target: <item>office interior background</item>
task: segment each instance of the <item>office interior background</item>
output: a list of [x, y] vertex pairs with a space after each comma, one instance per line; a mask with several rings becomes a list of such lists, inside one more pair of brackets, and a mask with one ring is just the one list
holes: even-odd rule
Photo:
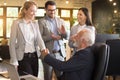
[[[67, 26], [66, 26], [69, 33], [71, 27], [76, 24], [77, 24], [77, 14], [78, 10], [80, 7], [84, 7], [88, 8], [88, 9], [90, 13], [91, 19], [96, 29], [97, 33], [108, 34], [120, 34], [120, 0], [52, 0], [56, 2], [57, 7], [56, 16], [60, 17], [65, 20]], [[9, 40], [11, 28], [11, 23], [12, 25], [13, 20], [17, 19], [19, 11], [24, 2], [28, 0], [0, 0], [0, 42], [1, 44], [1, 40], [4, 38]], [[36, 20], [40, 18], [44, 17], [45, 12], [44, 9], [44, 5], [47, 0], [32, 0], [35, 1], [38, 5], [38, 10], [36, 14]], [[69, 54], [69, 51], [68, 52]]]
[[[57, 10], [56, 15], [59, 17], [63, 18], [65, 21], [67, 26], [68, 32], [72, 26], [76, 24], [77, 24], [77, 12], [80, 7], [87, 7], [90, 13], [91, 18], [94, 25], [97, 31], [97, 33], [108, 33], [112, 34], [114, 33], [118, 33], [120, 32], [119, 28], [120, 24], [119, 25], [120, 17], [120, 8], [119, 10], [120, 5], [120, 1], [118, 0], [52, 0], [56, 2], [57, 6]], [[10, 31], [12, 22], [13, 20], [17, 19], [18, 15], [18, 13], [21, 7], [26, 0], [0, 0], [0, 39], [5, 38], [9, 39], [10, 35]], [[44, 16], [45, 13], [44, 8], [44, 3], [48, 0], [32, 0], [36, 2], [37, 2], [38, 6], [38, 10], [36, 14], [36, 20]]]

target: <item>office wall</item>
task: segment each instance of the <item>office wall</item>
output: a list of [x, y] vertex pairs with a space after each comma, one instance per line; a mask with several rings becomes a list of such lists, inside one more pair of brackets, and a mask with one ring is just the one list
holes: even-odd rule
[[94, 1], [92, 4], [92, 16], [93, 22], [96, 28], [98, 33], [109, 33], [112, 27], [112, 9], [111, 4], [109, 4], [108, 0], [96, 0], [98, 1]]

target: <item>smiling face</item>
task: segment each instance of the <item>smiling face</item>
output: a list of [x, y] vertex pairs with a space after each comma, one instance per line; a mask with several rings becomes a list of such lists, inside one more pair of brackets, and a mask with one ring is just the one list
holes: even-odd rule
[[86, 17], [82, 10], [79, 10], [77, 16], [78, 21], [80, 25], [84, 25], [86, 22]]
[[35, 14], [37, 10], [37, 6], [36, 5], [32, 5], [26, 10], [27, 9], [24, 10], [25, 14], [25, 18], [28, 19], [33, 20], [35, 18]]
[[56, 5], [48, 5], [46, 9], [45, 8], [46, 12], [46, 15], [51, 18], [54, 18], [55, 17], [56, 9]]
[[82, 31], [81, 31], [75, 35], [74, 38], [75, 42], [74, 40], [74, 45], [76, 48], [80, 48], [82, 43], [82, 37], [84, 32]]

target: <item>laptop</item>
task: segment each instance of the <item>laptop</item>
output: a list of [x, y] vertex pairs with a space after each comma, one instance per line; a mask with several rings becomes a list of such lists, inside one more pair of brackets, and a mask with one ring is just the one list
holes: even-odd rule
[[11, 64], [8, 62], [2, 61], [4, 62], [2, 62], [5, 67], [7, 68], [8, 74], [10, 78], [10, 80], [40, 80], [40, 79], [32, 75], [28, 74], [29, 75], [19, 76], [18, 72], [15, 67], [15, 66]]

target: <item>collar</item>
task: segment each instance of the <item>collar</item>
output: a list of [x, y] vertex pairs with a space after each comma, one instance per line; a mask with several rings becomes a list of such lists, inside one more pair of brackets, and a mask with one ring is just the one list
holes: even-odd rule
[[23, 22], [27, 24], [31, 23], [33, 21], [29, 21], [29, 23], [27, 23], [27, 22], [23, 17]]
[[86, 27], [86, 24], [82, 25], [82, 27], [79, 23], [79, 26], [83, 28]]
[[84, 48], [79, 48], [81, 49], [77, 49], [76, 52], [80, 51], [81, 50], [86, 49]]
[[53, 19], [46, 15], [46, 18], [50, 21], [54, 21], [55, 20], [55, 16]]
[[76, 52], [86, 49], [91, 47], [92, 46], [87, 46], [89, 47], [77, 49]]

